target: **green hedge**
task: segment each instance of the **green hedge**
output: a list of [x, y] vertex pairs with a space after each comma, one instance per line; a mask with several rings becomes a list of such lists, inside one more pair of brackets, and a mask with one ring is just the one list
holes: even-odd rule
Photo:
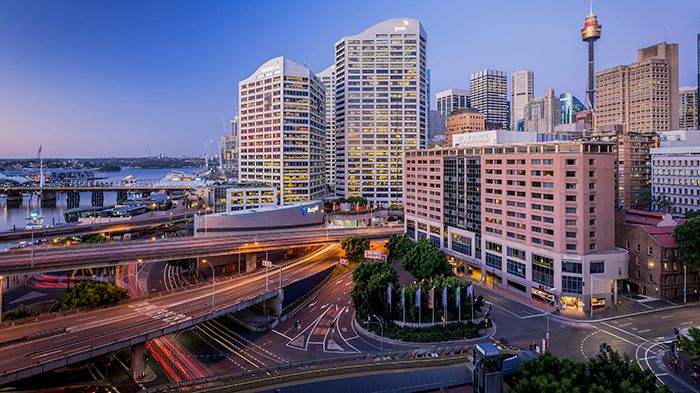
[[[409, 342], [436, 342], [469, 339], [479, 337], [480, 329], [486, 328], [483, 322], [478, 325], [474, 324], [470, 321], [464, 323], [450, 323], [446, 325], [441, 324], [428, 327], [401, 327], [391, 322], [387, 323], [384, 332], [384, 337]], [[370, 324], [370, 330], [377, 335], [381, 335], [381, 329], [375, 324]], [[363, 325], [366, 329], [368, 325]]]

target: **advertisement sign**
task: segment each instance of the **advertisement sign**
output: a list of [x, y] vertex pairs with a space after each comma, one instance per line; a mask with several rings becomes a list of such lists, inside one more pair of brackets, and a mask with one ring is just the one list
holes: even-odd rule
[[377, 250], [365, 250], [364, 252], [364, 256], [366, 259], [377, 260], [385, 260], [387, 256], [387, 254]]

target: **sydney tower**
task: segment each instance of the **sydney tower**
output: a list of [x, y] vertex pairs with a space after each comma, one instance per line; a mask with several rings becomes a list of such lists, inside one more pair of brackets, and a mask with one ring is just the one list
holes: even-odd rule
[[589, 109], [594, 110], [595, 106], [594, 102], [595, 98], [594, 76], [594, 43], [601, 37], [602, 26], [598, 22], [596, 15], [593, 14], [592, 7], [592, 0], [590, 0], [590, 10], [589, 14], [585, 19], [584, 26], [581, 31], [582, 40], [588, 43], [588, 85], [587, 92]]

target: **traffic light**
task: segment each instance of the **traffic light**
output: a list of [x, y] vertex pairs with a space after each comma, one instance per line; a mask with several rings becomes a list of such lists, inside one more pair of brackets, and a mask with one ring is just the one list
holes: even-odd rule
[[146, 351], [145, 356], [145, 362], [148, 363], [150, 359], [150, 352], [148, 351]]

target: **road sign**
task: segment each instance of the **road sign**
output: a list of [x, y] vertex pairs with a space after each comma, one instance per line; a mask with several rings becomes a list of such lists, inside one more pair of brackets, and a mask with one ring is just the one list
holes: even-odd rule
[[387, 255], [387, 254], [380, 252], [382, 251], [374, 250], [365, 250], [364, 252], [364, 256], [366, 259], [379, 260], [385, 260]]
[[267, 260], [263, 260], [262, 262], [262, 266], [267, 268], [272, 267], [272, 262]]
[[348, 265], [348, 260], [346, 259], [341, 258], [340, 260], [340, 264], [343, 265]]

